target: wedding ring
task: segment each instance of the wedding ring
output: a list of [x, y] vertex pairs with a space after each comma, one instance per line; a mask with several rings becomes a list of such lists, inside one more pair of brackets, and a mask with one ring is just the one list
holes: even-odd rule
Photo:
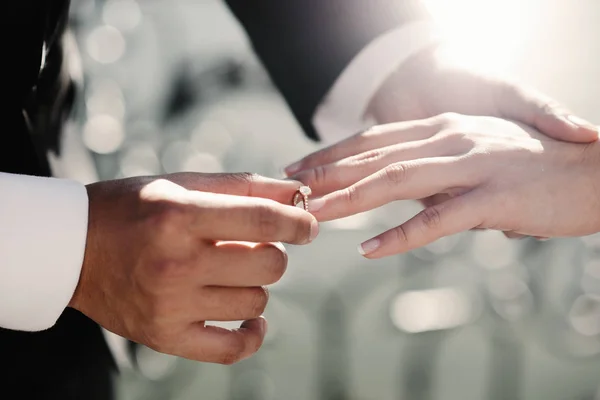
[[297, 191], [293, 199], [293, 205], [297, 207], [304, 208], [305, 211], [308, 211], [309, 207], [308, 206], [308, 197], [312, 194], [312, 190], [307, 186], [301, 186]]

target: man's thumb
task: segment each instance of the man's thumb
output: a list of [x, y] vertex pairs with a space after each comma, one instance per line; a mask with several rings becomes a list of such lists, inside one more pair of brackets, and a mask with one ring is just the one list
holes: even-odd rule
[[522, 87], [506, 82], [501, 82], [496, 101], [496, 105], [502, 117], [524, 123], [537, 129], [544, 134], [555, 139], [572, 142], [587, 143], [598, 140], [598, 128], [589, 122], [571, 113], [554, 100], [532, 89]]

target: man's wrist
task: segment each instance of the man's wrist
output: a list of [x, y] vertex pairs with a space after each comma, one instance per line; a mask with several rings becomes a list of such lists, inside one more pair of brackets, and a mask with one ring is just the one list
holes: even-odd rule
[[97, 221], [97, 216], [98, 210], [96, 210], [95, 199], [97, 202], [98, 191], [93, 189], [98, 187], [99, 183], [93, 183], [85, 186], [88, 199], [88, 219], [86, 236], [86, 240], [81, 269], [78, 281], [73, 294], [69, 302], [68, 307], [73, 308], [85, 314], [85, 310], [82, 303], [89, 294], [88, 292], [90, 277], [93, 274], [92, 267], [95, 263], [94, 257], [97, 246], [97, 238], [94, 234]]

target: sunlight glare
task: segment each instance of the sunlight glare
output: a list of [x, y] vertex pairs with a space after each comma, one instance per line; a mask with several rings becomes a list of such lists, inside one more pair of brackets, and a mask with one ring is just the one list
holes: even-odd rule
[[505, 72], [511, 68], [520, 55], [527, 47], [525, 42], [531, 38], [531, 34], [536, 28], [536, 16], [535, 11], [538, 6], [537, 1], [513, 0], [425, 0], [426, 5], [438, 25], [440, 33], [446, 45], [446, 50], [443, 55], [446, 60], [464, 67], [494, 72]]

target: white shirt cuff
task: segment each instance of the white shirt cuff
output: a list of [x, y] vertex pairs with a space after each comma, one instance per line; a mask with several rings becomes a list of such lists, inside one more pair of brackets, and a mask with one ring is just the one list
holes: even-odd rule
[[85, 250], [88, 219], [88, 198], [85, 186], [76, 181], [0, 173], [0, 327], [24, 331], [41, 331], [54, 325], [70, 301], [78, 282]]
[[395, 30], [389, 32], [375, 39], [358, 54], [340, 75], [316, 111], [313, 119], [313, 123], [322, 141], [326, 143], [334, 143], [371, 126], [374, 122], [366, 119], [365, 114], [369, 103], [385, 80], [407, 59], [428, 47], [440, 42], [440, 36], [432, 22], [428, 21], [420, 21], [411, 23]]

